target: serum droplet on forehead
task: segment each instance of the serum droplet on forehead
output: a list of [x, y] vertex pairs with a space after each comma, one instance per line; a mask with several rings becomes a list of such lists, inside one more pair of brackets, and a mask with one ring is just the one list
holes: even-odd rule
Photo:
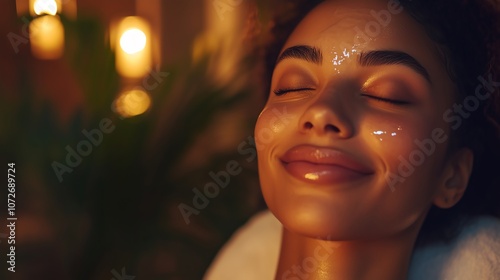
[[321, 32], [319, 34], [318, 44], [322, 47], [331, 49], [329, 59], [332, 64], [335, 73], [340, 74], [340, 66], [345, 62], [351, 59], [356, 59], [358, 53], [360, 53], [372, 39], [368, 40], [364, 40], [359, 34], [358, 30], [364, 26], [371, 19], [370, 10], [366, 9], [340, 8], [331, 16], [338, 19], [332, 23]]
[[340, 72], [339, 68], [342, 64], [344, 62], [350, 59], [356, 59], [357, 51], [357, 45], [355, 44], [350, 47], [337, 48], [336, 46], [332, 47], [331, 55], [332, 57], [331, 61], [333, 68], [336, 73], [340, 74]]

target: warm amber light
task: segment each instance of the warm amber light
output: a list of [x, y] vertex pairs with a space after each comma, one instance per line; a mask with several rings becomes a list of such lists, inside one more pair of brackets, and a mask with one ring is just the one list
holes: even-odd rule
[[115, 104], [115, 111], [119, 114], [124, 117], [131, 117], [143, 114], [145, 112], [150, 108], [151, 104], [151, 100], [148, 94], [145, 91], [138, 89], [127, 91], [123, 93], [116, 99]]
[[147, 74], [151, 69], [152, 61], [151, 34], [150, 27], [147, 21], [139, 17], [126, 17], [113, 27], [110, 33], [112, 42], [112, 47], [114, 46], [116, 53], [116, 67], [120, 75], [129, 78], [141, 78]]
[[46, 15], [35, 19], [29, 24], [31, 49], [34, 56], [41, 59], [56, 59], [61, 57], [64, 51], [64, 28], [58, 16]]
[[131, 54], [137, 53], [145, 49], [147, 39], [145, 33], [142, 31], [136, 28], [132, 28], [124, 32], [120, 39], [120, 46], [126, 53]]
[[55, 0], [35, 0], [34, 5], [33, 3], [33, 8], [36, 15], [48, 14], [51, 15], [56, 15], [58, 10], [58, 6]]
[[50, 15], [62, 14], [70, 19], [76, 19], [77, 13], [77, 0], [15, 0], [16, 4], [17, 16], [21, 17], [25, 16], [28, 12], [32, 17], [35, 17], [47, 14]]

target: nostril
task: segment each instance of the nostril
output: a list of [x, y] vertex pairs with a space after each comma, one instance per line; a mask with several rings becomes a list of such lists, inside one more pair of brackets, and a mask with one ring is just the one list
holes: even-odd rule
[[307, 129], [312, 129], [313, 128], [313, 124], [311, 122], [308, 122], [304, 123], [304, 128]]
[[336, 132], [336, 133], [340, 132], [340, 129], [336, 126], [329, 124], [328, 123], [325, 127], [325, 131], [329, 132], [328, 131]]

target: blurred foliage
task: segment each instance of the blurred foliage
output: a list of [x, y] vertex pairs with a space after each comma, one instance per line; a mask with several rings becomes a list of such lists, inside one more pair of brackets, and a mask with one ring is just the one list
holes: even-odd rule
[[[111, 270], [121, 271], [124, 266], [127, 273], [141, 279], [200, 279], [217, 250], [236, 228], [263, 205], [260, 198], [255, 160], [248, 160], [237, 151], [237, 145], [223, 152], [209, 153], [205, 164], [192, 166], [181, 163], [198, 140], [221, 114], [226, 118], [231, 118], [231, 112], [251, 104], [251, 87], [230, 85], [219, 86], [212, 83], [207, 72], [207, 58], [196, 64], [187, 61], [178, 65], [163, 66], [158, 73], [170, 73], [150, 92], [153, 107], [146, 114], [122, 120], [112, 109], [113, 101], [120, 89], [120, 79], [114, 68], [114, 54], [105, 39], [105, 28], [95, 19], [79, 17], [76, 22], [62, 17], [66, 35], [66, 48], [64, 60], [71, 66], [85, 94], [85, 106], [75, 113], [67, 127], [60, 127], [54, 113], [54, 105], [38, 97], [28, 65], [19, 65], [22, 78], [18, 102], [13, 103], [4, 95], [0, 95], [0, 154], [8, 161], [15, 160], [18, 170], [18, 216], [27, 224], [24, 228], [30, 229], [30, 216], [36, 216], [53, 235], [26, 240], [19, 240], [16, 279], [112, 279]], [[208, 172], [224, 170], [229, 160], [235, 160], [244, 168], [240, 175], [231, 177], [230, 185], [222, 190], [199, 215], [193, 215], [188, 226], [177, 208], [181, 202], [192, 206], [193, 188], [202, 190], [202, 186], [211, 181]], [[67, 147], [74, 148], [87, 137], [81, 131], [97, 129], [104, 118], [110, 119], [115, 129], [109, 134], [103, 132], [103, 142], [92, 149], [72, 171], [62, 175], [63, 181], [59, 182], [52, 165], [55, 161], [66, 165]], [[247, 133], [241, 140], [251, 136], [256, 114], [247, 117], [241, 125]], [[253, 66], [247, 60], [235, 71], [234, 76], [243, 75]]]

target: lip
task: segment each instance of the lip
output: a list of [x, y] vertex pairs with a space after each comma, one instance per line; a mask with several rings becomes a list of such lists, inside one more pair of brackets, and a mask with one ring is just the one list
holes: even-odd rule
[[292, 148], [285, 153], [280, 159], [287, 172], [297, 179], [310, 183], [331, 185], [345, 182], [354, 181], [373, 174], [373, 171], [354, 157], [342, 151], [333, 148], [310, 145], [300, 145]]

